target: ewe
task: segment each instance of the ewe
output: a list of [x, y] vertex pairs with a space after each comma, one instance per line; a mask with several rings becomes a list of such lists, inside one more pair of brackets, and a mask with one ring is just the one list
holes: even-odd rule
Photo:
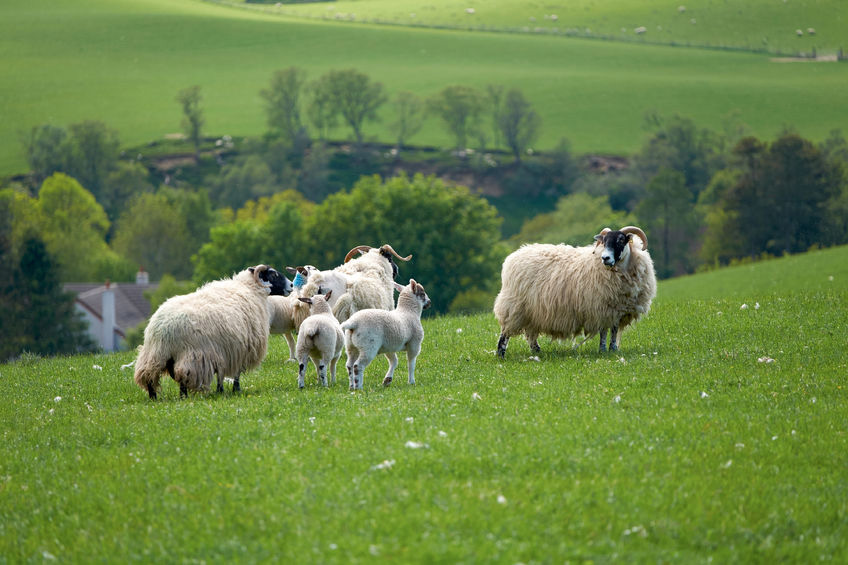
[[140, 349], [135, 368], [135, 382], [148, 393], [151, 399], [156, 399], [161, 375], [166, 372], [179, 384], [181, 397], [187, 395], [188, 390], [209, 390], [213, 375], [217, 375], [217, 391], [223, 391], [223, 379], [230, 376], [234, 378], [233, 391], [240, 391], [240, 374], [257, 367], [266, 356], [270, 321], [268, 295], [288, 295], [292, 288], [291, 282], [274, 269], [262, 264], [242, 271], [231, 278], [210, 282], [191, 294], [171, 297], [157, 309], [144, 332], [144, 342]]

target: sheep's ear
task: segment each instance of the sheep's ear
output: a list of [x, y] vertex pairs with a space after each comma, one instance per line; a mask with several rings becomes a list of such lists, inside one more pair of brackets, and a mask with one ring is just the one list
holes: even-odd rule
[[296, 274], [298, 271], [298, 269], [294, 267], [288, 266], [285, 267], [286, 271], [290, 274]]
[[393, 283], [394, 288], [397, 292], [401, 292], [404, 288], [404, 286], [398, 283], [393, 281], [392, 285]]
[[416, 292], [418, 286], [419, 286], [417, 282], [413, 279], [410, 279], [409, 281], [409, 285], [413, 291], [414, 292]]
[[302, 297], [298, 297], [298, 301], [299, 299], [300, 301], [311, 305], [313, 302], [311, 298]]
[[255, 267], [249, 267], [248, 270], [251, 274], [253, 274], [255, 270]]
[[330, 298], [332, 294], [332, 290], [330, 290], [326, 292], [327, 293], [323, 295], [326, 301], [327, 299], [327, 302]]

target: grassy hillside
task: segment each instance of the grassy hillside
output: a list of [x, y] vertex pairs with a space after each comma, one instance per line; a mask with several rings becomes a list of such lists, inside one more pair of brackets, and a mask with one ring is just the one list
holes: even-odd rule
[[501, 363], [494, 355], [498, 327], [491, 315], [429, 319], [415, 387], [405, 385], [405, 361], [391, 388], [379, 387], [384, 361], [368, 368], [364, 393], [350, 394], [343, 383], [322, 391], [312, 381], [300, 392], [283, 340], [277, 337], [262, 368], [245, 376], [243, 394], [197, 395], [180, 402], [174, 383], [167, 383], [162, 401], [151, 403], [131, 381], [131, 353], [23, 361], [0, 368], [0, 552], [10, 562], [51, 560], [76, 561], [261, 561], [341, 563], [382, 562], [723, 562], [844, 562], [848, 557], [848, 445], [845, 340], [848, 303], [848, 247], [663, 282], [652, 313], [624, 337], [620, 353], [600, 356], [589, 344], [576, 351], [544, 340], [537, 361], [517, 338]]
[[[570, 139], [576, 152], [629, 153], [643, 140], [642, 117], [647, 109], [690, 116], [701, 125], [721, 129], [722, 117], [737, 109], [756, 135], [771, 139], [784, 125], [793, 125], [805, 136], [822, 140], [831, 128], [848, 126], [848, 106], [840, 102], [848, 84], [848, 67], [839, 63], [777, 65], [762, 55], [674, 48], [527, 34], [479, 33], [291, 19], [192, 0], [63, 0], [46, 7], [23, 0], [10, 0], [0, 4], [0, 75], [11, 78], [0, 82], [0, 176], [26, 169], [18, 135], [43, 122], [63, 125], [96, 118], [117, 129], [125, 145], [137, 145], [179, 130], [181, 117], [175, 97], [179, 90], [197, 83], [202, 89], [208, 135], [260, 135], [265, 129], [265, 116], [258, 92], [267, 85], [274, 70], [294, 65], [307, 69], [313, 79], [330, 69], [355, 67], [384, 83], [390, 93], [409, 89], [426, 97], [453, 83], [481, 87], [493, 83], [521, 88], [544, 119], [539, 148], [552, 148], [562, 136]], [[434, 119], [429, 121], [413, 143], [448, 146], [452, 141]], [[367, 125], [366, 134], [390, 141], [391, 109], [385, 106], [382, 123]], [[341, 139], [349, 134], [341, 128], [332, 134]]]
[[[535, 33], [552, 33], [630, 41], [754, 49], [793, 54], [798, 51], [832, 51], [848, 46], [848, 5], [839, 0], [752, 0], [744, 2], [709, 0], [689, 3], [669, 0], [608, 0], [601, 2], [593, 0], [548, 0], [544, 2], [528, 2], [524, 0], [431, 0], [425, 3], [406, 0], [341, 0], [333, 2], [293, 4], [262, 8], [268, 12], [326, 19], [410, 25], [455, 27], [462, 29], [491, 29]], [[222, 3], [247, 5], [245, 0], [223, 0]], [[644, 34], [636, 34], [634, 30], [639, 27], [646, 27]], [[795, 33], [799, 28], [804, 32], [800, 37]], [[815, 34], [807, 33], [813, 27]]]

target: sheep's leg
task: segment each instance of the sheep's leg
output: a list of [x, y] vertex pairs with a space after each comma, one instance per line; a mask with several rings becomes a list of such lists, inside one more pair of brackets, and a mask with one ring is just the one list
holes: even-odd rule
[[525, 337], [532, 352], [537, 353], [541, 351], [540, 347], [538, 343], [538, 334], [532, 333], [526, 333]]
[[233, 388], [233, 392], [239, 392], [241, 391], [240, 382], [240, 374], [238, 374], [234, 377]]
[[331, 359], [330, 364], [331, 384], [335, 386], [336, 380], [336, 373], [337, 363], [340, 357], [338, 356]]
[[382, 382], [383, 386], [389, 386], [393, 379], [393, 374], [397, 366], [398, 362], [398, 358], [396, 353], [392, 352], [384, 353], [389, 362], [389, 367], [387, 372]]
[[501, 333], [498, 343], [497, 348], [497, 355], [502, 359], [504, 359], [509, 340], [510, 338], [505, 333]]
[[415, 385], [415, 381], [414, 376], [415, 366], [418, 353], [419, 352], [407, 351], [408, 369], [408, 385]]
[[149, 396], [150, 400], [156, 400], [157, 398], [157, 394], [154, 385], [148, 381], [147, 385], [147, 389]]
[[350, 344], [346, 349], [346, 368], [349, 378], [349, 390], [355, 390], [354, 374], [353, 370], [355, 360], [358, 355], [358, 351]]
[[600, 335], [599, 352], [604, 353], [607, 348], [607, 337], [608, 329], [604, 328], [600, 331]]
[[327, 386], [327, 378], [326, 374], [327, 370], [327, 365], [322, 355], [317, 367], [318, 377], [320, 384], [325, 387]]
[[180, 392], [180, 398], [187, 398], [188, 394], [187, 388], [185, 384], [181, 383], [179, 384]]
[[354, 362], [352, 367], [353, 381], [352, 385], [354, 390], [360, 390], [363, 388], [364, 376], [364, 371], [373, 360], [376, 354], [369, 354], [364, 351], [360, 351], [358, 358]]
[[288, 361], [297, 361], [296, 352], [296, 344], [292, 334], [292, 332], [287, 332], [283, 334], [283, 335], [287, 343], [289, 350], [290, 355]]
[[304, 355], [301, 359], [298, 360], [299, 364], [298, 381], [298, 388], [302, 390], [305, 386], [305, 372], [308, 365], [308, 356]]
[[617, 351], [619, 348], [619, 343], [620, 339], [619, 332], [619, 328], [617, 324], [612, 326], [610, 334], [610, 338], [609, 351]]

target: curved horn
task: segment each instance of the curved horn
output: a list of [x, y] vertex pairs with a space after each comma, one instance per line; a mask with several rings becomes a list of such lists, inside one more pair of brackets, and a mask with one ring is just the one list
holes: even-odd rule
[[359, 245], [350, 250], [346, 255], [344, 259], [344, 263], [349, 262], [357, 252], [366, 252], [373, 247], [366, 245]]
[[623, 227], [619, 230], [623, 233], [629, 233], [637, 235], [641, 239], [642, 243], [642, 250], [647, 250], [648, 246], [647, 238], [643, 230], [635, 226], [627, 226]]
[[403, 261], [408, 261], [412, 258], [411, 254], [405, 257], [400, 256], [392, 247], [392, 246], [388, 244], [384, 244], [381, 248], [381, 250], [390, 252], [397, 258]]

